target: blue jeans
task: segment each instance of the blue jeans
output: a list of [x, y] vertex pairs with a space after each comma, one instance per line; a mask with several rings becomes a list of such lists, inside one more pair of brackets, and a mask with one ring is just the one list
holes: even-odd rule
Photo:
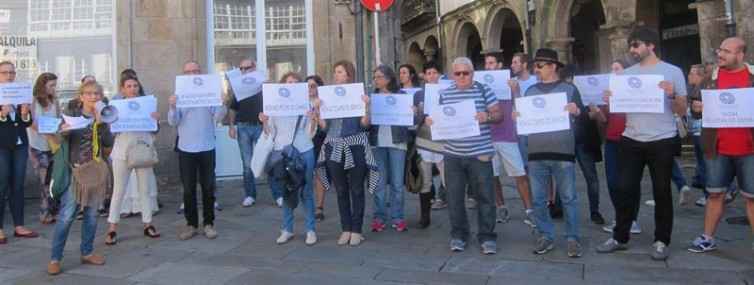
[[[314, 159], [313, 150], [310, 150], [302, 153], [306, 160], [305, 185], [298, 189], [297, 193], [290, 193], [296, 196], [301, 202], [305, 217], [306, 229], [307, 231], [315, 231], [315, 213], [313, 195], [313, 177]], [[283, 199], [283, 213], [281, 223], [281, 229], [292, 233], [293, 229], [294, 209], [297, 207], [287, 199]], [[280, 189], [287, 189], [284, 185], [285, 181], [279, 181], [279, 179], [275, 179], [276, 184], [280, 186]]]
[[682, 188], [688, 185], [683, 175], [679, 166], [675, 160], [673, 160], [672, 179], [677, 188], [678, 189], [676, 189], [679, 193], [681, 189]]
[[387, 186], [389, 181], [390, 187], [391, 213], [394, 224], [404, 219], [404, 170], [406, 158], [406, 151], [401, 149], [390, 147], [374, 147], [372, 150], [377, 166], [381, 174], [377, 187], [374, 192], [373, 209], [373, 218], [384, 223], [387, 219], [386, 206], [387, 203], [386, 198]]
[[[612, 205], [616, 209], [618, 204], [617, 197], [619, 174], [619, 162], [618, 158], [620, 146], [620, 141], [605, 140], [604, 159], [605, 174], [607, 182], [608, 190]], [[638, 217], [638, 210], [640, 207], [641, 199], [636, 199], [636, 211], [633, 220], [636, 221]]]
[[[75, 221], [76, 214], [81, 205], [77, 204], [73, 196], [70, 186], [60, 197], [60, 207], [59, 218], [56, 223], [51, 242], [51, 261], [61, 261], [63, 257], [63, 253], [72, 223]], [[81, 256], [86, 256], [91, 254], [93, 250], [93, 243], [96, 232], [98, 213], [98, 204], [84, 205], [83, 213], [84, 215], [81, 232], [81, 239], [80, 252]]]
[[14, 226], [24, 226], [24, 194], [25, 174], [28, 157], [28, 146], [18, 146], [13, 148], [0, 148], [0, 230], [3, 230], [3, 223], [5, 208], [5, 199], [7, 195]]
[[584, 144], [577, 143], [575, 150], [576, 158], [585, 178], [587, 186], [587, 191], [589, 202], [589, 207], [590, 213], [599, 212], [599, 179], [597, 173], [595, 162], [596, 158], [594, 152], [588, 150], [586, 145]]
[[[250, 164], [252, 158], [255, 145], [263, 131], [263, 125], [254, 125], [238, 122], [240, 123], [236, 123], [237, 135], [237, 139], [239, 146], [242, 161], [245, 196], [254, 198], [256, 200], [257, 196], [254, 173], [251, 169]], [[281, 197], [281, 192], [278, 186], [274, 183], [268, 183], [274, 200]]]
[[550, 241], [554, 241], [554, 227], [552, 219], [548, 211], [547, 204], [547, 193], [549, 177], [554, 176], [554, 184], [556, 191], [560, 193], [565, 220], [564, 228], [565, 236], [568, 241], [579, 241], [578, 218], [578, 207], [577, 192], [575, 186], [574, 162], [562, 161], [545, 161], [538, 160], [534, 161], [529, 161], [529, 173], [532, 195], [534, 216], [536, 217], [540, 235]]
[[495, 231], [496, 205], [494, 199], [494, 190], [492, 162], [489, 160], [485, 162], [475, 157], [454, 157], [446, 155], [444, 159], [445, 163], [445, 180], [447, 184], [446, 192], [451, 226], [451, 240], [465, 240], [470, 234], [469, 224], [465, 206], [466, 186], [473, 193], [477, 203], [477, 215], [478, 231], [477, 238], [480, 243], [487, 241], [495, 241], [497, 237]]
[[754, 198], [754, 155], [732, 156], [717, 154], [711, 159], [707, 159], [706, 162], [709, 167], [706, 178], [707, 182], [707, 190], [711, 193], [725, 193], [730, 191], [734, 177], [738, 177], [738, 183], [741, 193], [748, 198]]

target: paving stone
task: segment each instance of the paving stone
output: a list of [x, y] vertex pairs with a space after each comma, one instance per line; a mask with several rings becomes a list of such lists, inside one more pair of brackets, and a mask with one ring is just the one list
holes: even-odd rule
[[411, 270], [418, 270], [438, 272], [445, 263], [449, 258], [449, 256], [440, 256], [422, 255], [407, 253], [400, 253], [389, 251], [380, 251], [365, 262], [363, 266], [370, 266], [387, 268]]
[[414, 283], [433, 284], [485, 284], [489, 277], [485, 275], [481, 275], [461, 273], [433, 272], [396, 269], [385, 269], [375, 277], [375, 280], [379, 280]]
[[297, 250], [292, 252], [285, 257], [285, 259], [296, 260], [300, 260], [314, 262], [340, 263], [349, 264], [356, 264], [360, 265], [374, 256], [377, 251], [355, 247], [346, 246], [342, 247], [320, 246], [313, 246], [311, 247], [302, 247]]
[[298, 272], [303, 268], [309, 265], [309, 262], [290, 260], [284, 260], [272, 258], [248, 256], [232, 254], [216, 254], [197, 253], [182, 259], [178, 262], [183, 263], [189, 263], [209, 265], [228, 266], [244, 267], [245, 268], [257, 270], [268, 270], [286, 272]]
[[128, 278], [128, 280], [143, 282], [149, 282], [157, 284], [223, 284], [248, 271], [247, 269], [239, 267], [224, 266], [204, 265], [184, 263], [165, 262], [155, 267]]
[[631, 266], [616, 266], [612, 264], [590, 264], [585, 266], [585, 280], [590, 281], [599, 281], [610, 282], [613, 280], [621, 280], [627, 282], [643, 283], [648, 281], [662, 283], [691, 284], [744, 284], [742, 278], [736, 272], [732, 271], [693, 269], [660, 268]]
[[78, 266], [68, 271], [71, 273], [94, 276], [123, 279], [155, 267], [164, 262], [173, 262], [191, 254], [184, 251], [174, 251], [159, 249], [136, 249], [117, 255], [105, 255], [101, 256], [105, 259], [106, 264], [102, 266]]
[[31, 273], [32, 271], [28, 269], [15, 269], [3, 267], [0, 267], [0, 272], [2, 272], [2, 274], [0, 274], [0, 284], [11, 284], [14, 279], [24, 276]]
[[359, 280], [367, 280], [375, 278], [375, 276], [384, 270], [383, 268], [362, 266], [358, 265], [342, 264], [319, 262], [310, 263], [299, 271], [300, 274], [310, 274], [346, 278], [355, 278]]
[[264, 257], [274, 259], [281, 259], [286, 256], [302, 247], [317, 247], [317, 245], [313, 246], [306, 246], [304, 243], [304, 238], [301, 234], [297, 237], [285, 244], [279, 245], [275, 243], [275, 239], [264, 239], [263, 241], [259, 241], [259, 235], [254, 239], [247, 242], [232, 250], [232, 254], [257, 257]]
[[[526, 261], [504, 260], [489, 258], [474, 258], [452, 257], [442, 269], [442, 272], [455, 273], [466, 273], [486, 275], [494, 275], [526, 278], [568, 280], [583, 280], [583, 264], [565, 263], [539, 262]], [[537, 272], [541, 274], [533, 275], [532, 272]]]
[[210, 240], [205, 237], [202, 229], [198, 229], [198, 234], [189, 240], [183, 241], [179, 240], [179, 233], [175, 233], [174, 235], [167, 235], [160, 238], [162, 241], [151, 245], [150, 248], [173, 250], [179, 250], [193, 252], [220, 253], [225, 253], [245, 243], [253, 234], [248, 232], [228, 230], [226, 229], [218, 228], [218, 238]]
[[279, 272], [263, 271], [251, 271], [230, 281], [229, 284], [290, 284], [294, 285], [305, 284], [350, 285], [355, 284], [366, 285], [389, 284], [421, 284], [419, 283], [398, 282], [382, 280], [360, 279], [336, 277], [313, 274], [288, 274]]
[[89, 285], [100, 285], [104, 284], [111, 285], [122, 285], [133, 284], [133, 281], [110, 278], [97, 277], [66, 273], [65, 271], [59, 275], [55, 276], [50, 276], [43, 270], [38, 270], [19, 278], [13, 280], [12, 284], [66, 284]]

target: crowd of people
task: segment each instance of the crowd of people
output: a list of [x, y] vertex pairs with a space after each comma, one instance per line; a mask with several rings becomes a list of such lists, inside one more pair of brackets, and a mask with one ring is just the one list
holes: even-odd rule
[[[281, 208], [280, 234], [275, 243], [284, 245], [294, 237], [294, 211], [300, 202], [305, 218], [306, 245], [317, 243], [316, 225], [324, 219], [324, 198], [327, 189], [335, 189], [341, 228], [338, 246], [362, 244], [367, 191], [373, 195], [371, 232], [382, 232], [388, 223], [400, 233], [410, 230], [404, 214], [404, 194], [408, 189], [419, 194], [420, 220], [414, 225], [418, 230], [430, 226], [432, 211], [447, 208], [450, 222], [450, 251], [464, 251], [472, 236], [466, 209], [476, 209], [477, 223], [476, 238], [484, 255], [497, 253], [496, 223], [506, 223], [512, 215], [503, 194], [501, 180], [511, 176], [522, 201], [523, 222], [537, 231], [532, 253], [545, 255], [555, 247], [554, 218], [564, 217], [563, 233], [568, 257], [581, 258], [576, 162], [582, 170], [587, 187], [590, 220], [597, 224], [605, 224], [599, 205], [600, 185], [596, 163], [604, 160], [605, 178], [615, 218], [602, 229], [613, 236], [595, 248], [599, 254], [628, 249], [630, 234], [642, 233], [637, 221], [644, 168], [649, 167], [655, 228], [651, 259], [667, 260], [673, 225], [672, 180], [676, 180], [681, 206], [691, 202], [690, 190], [673, 158], [681, 152], [678, 118], [689, 118], [688, 128], [694, 139], [697, 165], [692, 186], [705, 190], [697, 204], [706, 208], [702, 233], [687, 248], [694, 253], [716, 249], [714, 234], [726, 203], [739, 190], [744, 195], [749, 221], [754, 220], [754, 128], [710, 128], [702, 125], [702, 90], [754, 87], [754, 68], [744, 62], [746, 47], [742, 38], [727, 38], [704, 64], [691, 66], [687, 82], [681, 69], [660, 59], [656, 32], [637, 26], [626, 39], [634, 64], [621, 59], [613, 61], [609, 69], [616, 75], [662, 75], [659, 87], [664, 94], [663, 113], [611, 113], [610, 105], [584, 104], [580, 91], [573, 83], [575, 68], [560, 61], [556, 51], [542, 47], [533, 56], [518, 52], [511, 60], [510, 99], [499, 99], [491, 87], [474, 80], [475, 67], [468, 57], [454, 58], [447, 77], [438, 61], [426, 62], [421, 73], [406, 63], [396, 70], [383, 64], [372, 71], [373, 89], [359, 95], [365, 107], [363, 116], [323, 120], [319, 109], [326, 103], [317, 95], [324, 82], [317, 74], [305, 78], [293, 71], [282, 76], [278, 83], [307, 83], [308, 93], [311, 109], [301, 116], [271, 116], [264, 113], [261, 93], [239, 100], [231, 93], [221, 95], [222, 106], [178, 108], [179, 95], [170, 95], [167, 122], [178, 130], [175, 145], [184, 197], [179, 211], [186, 218], [186, 227], [179, 235], [181, 241], [198, 235], [200, 210], [203, 234], [209, 239], [216, 239], [215, 212], [220, 209], [215, 196], [215, 126], [228, 116], [229, 137], [238, 141], [242, 161], [244, 196], [239, 200], [244, 208], [258, 203], [255, 176], [251, 163], [258, 140], [271, 137], [273, 144], [268, 160], [268, 180], [274, 203]], [[7, 198], [17, 238], [34, 238], [40, 236], [24, 226], [24, 177], [27, 161], [31, 162], [35, 176], [44, 187], [40, 192], [39, 220], [44, 224], [55, 223], [47, 272], [53, 276], [61, 271], [60, 263], [69, 231], [78, 212], [83, 218], [80, 262], [100, 266], [106, 261], [92, 251], [98, 216], [106, 213], [109, 224], [104, 244], [115, 245], [125, 197], [136, 197], [128, 212], [141, 212], [144, 236], [160, 238], [151, 216], [158, 207], [153, 167], [134, 167], [127, 159], [134, 143], [153, 144], [156, 132], [112, 132], [100, 113], [102, 102], [145, 96], [135, 71], [126, 69], [121, 75], [118, 95], [105, 99], [102, 86], [91, 76], [84, 77], [75, 98], [64, 110], [56, 95], [56, 74], [42, 73], [34, 84], [32, 104], [4, 105], [0, 114], [0, 197]], [[452, 82], [438, 94], [440, 105], [471, 101], [480, 132], [468, 137], [433, 141], [432, 130], [436, 118], [425, 114], [426, 85], [450, 78]], [[523, 115], [515, 108], [516, 97], [565, 95], [569, 129], [520, 135], [515, 122]], [[395, 94], [413, 97], [414, 126], [397, 126], [372, 124], [370, 94]], [[37, 123], [39, 116], [58, 118], [63, 114], [92, 120], [86, 128], [69, 129], [65, 122], [56, 134], [39, 134]], [[355, 64], [341, 60], [333, 65], [333, 85], [356, 83]], [[64, 165], [71, 182], [61, 191], [51, 185], [49, 177], [55, 163]], [[0, 83], [13, 83], [16, 75], [13, 63], [0, 61]], [[503, 56], [499, 53], [485, 54], [484, 70], [503, 70]], [[200, 63], [190, 60], [183, 65], [181, 75], [203, 75]], [[242, 75], [257, 71], [253, 59], [238, 62]], [[303, 173], [299, 178], [290, 173], [291, 164], [276, 169], [281, 162], [300, 164]], [[5, 202], [0, 203], [0, 244], [8, 242], [2, 227]], [[605, 89], [601, 98], [608, 103], [614, 92]], [[408, 170], [412, 158], [418, 160], [417, 171]], [[201, 211], [197, 199], [197, 181], [201, 189]], [[54, 161], [62, 150], [68, 156], [62, 161]], [[109, 212], [101, 206], [109, 195]], [[150, 118], [159, 121], [162, 115], [155, 111]], [[416, 188], [405, 181], [417, 177]], [[604, 138], [600, 137], [599, 127], [605, 127]], [[731, 185], [737, 177], [738, 190]]]

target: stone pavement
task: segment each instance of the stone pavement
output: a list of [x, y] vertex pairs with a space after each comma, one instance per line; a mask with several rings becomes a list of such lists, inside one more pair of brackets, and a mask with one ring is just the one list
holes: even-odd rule
[[[177, 238], [185, 226], [183, 216], [174, 212], [180, 202], [179, 185], [161, 185], [160, 196], [165, 205], [152, 222], [163, 235], [156, 240], [143, 236], [139, 217], [123, 219], [119, 228], [117, 245], [105, 246], [104, 239], [107, 229], [107, 219], [99, 219], [94, 251], [106, 259], [105, 266], [80, 265], [78, 261], [80, 222], [74, 223], [62, 263], [63, 274], [49, 277], [44, 270], [49, 258], [49, 245], [53, 226], [38, 224], [35, 213], [38, 201], [28, 200], [26, 210], [26, 226], [41, 233], [40, 239], [22, 239], [9, 236], [9, 244], [0, 245], [0, 284], [36, 284], [49, 283], [72, 284], [273, 284], [517, 284], [651, 284], [754, 284], [754, 251], [748, 226], [721, 224], [717, 236], [718, 250], [702, 254], [689, 253], [685, 248], [702, 230], [703, 209], [694, 205], [682, 207], [674, 204], [675, 220], [670, 260], [659, 262], [650, 260], [653, 225], [653, 208], [642, 204], [639, 220], [644, 232], [633, 236], [628, 251], [611, 254], [597, 254], [593, 248], [610, 236], [590, 221], [583, 177], [577, 171], [577, 184], [579, 188], [580, 226], [584, 256], [578, 259], [567, 258], [562, 234], [562, 220], [556, 220], [556, 248], [544, 256], [531, 253], [537, 235], [522, 222], [523, 212], [513, 180], [505, 179], [505, 195], [512, 214], [511, 220], [497, 226], [499, 252], [495, 255], [483, 255], [475, 238], [470, 239], [465, 253], [449, 252], [449, 226], [447, 209], [434, 211], [430, 228], [422, 230], [411, 227], [419, 220], [418, 196], [406, 193], [406, 217], [410, 231], [400, 232], [388, 228], [379, 233], [369, 232], [372, 199], [368, 195], [364, 231], [366, 240], [359, 247], [337, 246], [336, 241], [340, 233], [335, 194], [328, 192], [325, 205], [326, 221], [317, 225], [318, 243], [312, 246], [304, 245], [303, 214], [297, 209], [295, 213], [294, 239], [285, 245], [275, 245], [279, 233], [280, 209], [275, 206], [265, 185], [261, 185], [259, 200], [252, 208], [240, 207], [243, 193], [241, 180], [218, 181], [218, 199], [224, 210], [217, 213], [216, 227], [220, 236], [215, 240], [208, 240], [201, 234], [188, 241], [181, 241]], [[601, 191], [601, 212], [609, 222], [614, 215], [603, 179]], [[745, 215], [743, 199], [739, 196], [727, 209], [724, 217]], [[642, 200], [652, 198], [647, 177], [642, 184]], [[13, 230], [8, 213], [5, 223], [6, 235]], [[475, 211], [470, 210], [472, 230], [476, 228]], [[685, 158], [678, 160], [682, 166], [693, 164], [693, 160]], [[692, 169], [684, 167], [685, 177], [692, 177]], [[702, 192], [693, 190], [695, 200]]]

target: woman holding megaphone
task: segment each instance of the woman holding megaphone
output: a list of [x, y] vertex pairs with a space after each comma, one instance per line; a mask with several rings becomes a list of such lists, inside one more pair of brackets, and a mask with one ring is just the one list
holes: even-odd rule
[[[142, 143], [153, 147], [153, 134], [149, 132], [122, 132], [117, 134], [111, 155], [113, 172], [113, 190], [108, 218], [109, 228], [105, 240], [106, 245], [114, 245], [117, 241], [117, 228], [120, 218], [122, 202], [132, 171], [136, 174], [136, 187], [140, 201], [142, 221], [144, 224], [144, 229], [143, 234], [151, 238], [158, 238], [160, 235], [151, 223], [152, 217], [152, 198], [149, 194], [150, 179], [153, 169], [151, 165], [147, 167], [139, 167], [127, 164], [127, 158], [130, 152], [134, 150], [137, 144]], [[120, 92], [124, 100], [141, 96], [141, 86], [136, 76], [128, 74], [124, 74], [120, 80]], [[152, 112], [151, 117], [156, 120], [160, 120], [160, 114], [157, 112]]]

